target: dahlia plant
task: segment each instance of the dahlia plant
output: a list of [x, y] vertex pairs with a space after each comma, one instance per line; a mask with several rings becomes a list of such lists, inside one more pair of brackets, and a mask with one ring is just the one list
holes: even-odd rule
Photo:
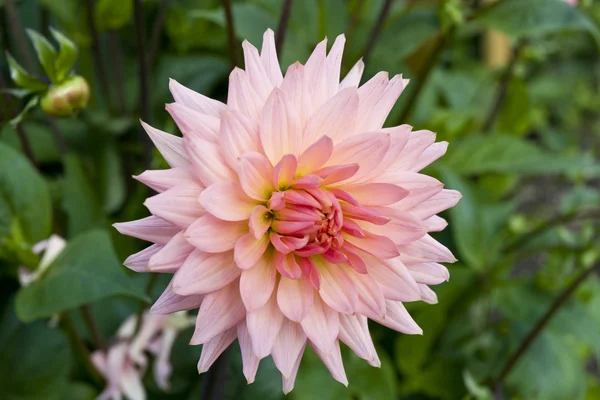
[[173, 136], [142, 123], [149, 136], [172, 168], [145, 172], [136, 178], [159, 193], [144, 202], [152, 216], [140, 220], [114, 225], [121, 233], [154, 243], [149, 247], [129, 257], [124, 264], [137, 272], [174, 273], [169, 286], [150, 311], [163, 314], [198, 308], [196, 327], [190, 344], [204, 344], [197, 369], [203, 373], [237, 337], [241, 348], [244, 374], [251, 384], [261, 359], [270, 355], [283, 376], [283, 391], [291, 391], [307, 343], [339, 382], [347, 384], [340, 351], [340, 340], [373, 366], [381, 365], [368, 330], [368, 318], [407, 335], [423, 333], [402, 304], [413, 301], [437, 302], [435, 293], [428, 287], [448, 280], [448, 270], [439, 263], [456, 261], [450, 251], [428, 234], [445, 228], [447, 222], [435, 214], [454, 206], [461, 196], [437, 180], [418, 172], [445, 153], [447, 142], [435, 142], [435, 134], [429, 131], [414, 131], [407, 125], [383, 128], [385, 120], [408, 82], [400, 74], [391, 79], [382, 71], [360, 86], [364, 64], [360, 60], [340, 83], [340, 69], [345, 37], [339, 35], [328, 54], [325, 41], [319, 43], [305, 65], [296, 62], [281, 74], [272, 30], [266, 31], [261, 52], [247, 42], [243, 43], [245, 70], [235, 68], [230, 75], [227, 104], [210, 99], [171, 80], [170, 89], [176, 102], [165, 106], [184, 136]]

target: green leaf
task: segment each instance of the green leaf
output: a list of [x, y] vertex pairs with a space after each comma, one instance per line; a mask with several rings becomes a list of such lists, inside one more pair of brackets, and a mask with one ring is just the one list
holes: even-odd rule
[[74, 154], [68, 154], [65, 160], [65, 176], [62, 206], [68, 217], [68, 230], [70, 237], [87, 230], [104, 226], [105, 220], [98, 193], [96, 193], [90, 179], [87, 174], [83, 164], [78, 156]]
[[487, 27], [500, 30], [514, 37], [523, 37], [536, 36], [563, 31], [583, 30], [591, 33], [597, 37], [599, 33], [598, 29], [590, 19], [577, 8], [562, 0], [504, 0], [477, 19]]
[[50, 27], [50, 31], [55, 40], [59, 43], [60, 47], [58, 58], [56, 59], [55, 64], [56, 77], [58, 81], [62, 81], [68, 74], [73, 67], [77, 59], [77, 54], [78, 54], [76, 45], [68, 38], [60, 32]]
[[66, 384], [71, 364], [70, 346], [60, 330], [56, 328], [50, 328], [45, 320], [27, 324], [19, 323], [14, 313], [14, 305], [11, 301], [6, 307], [0, 323], [0, 355], [0, 385], [3, 399], [18, 400], [26, 400], [45, 399], [56, 400], [64, 398], [61, 395]]
[[269, 28], [275, 30], [277, 26], [277, 20], [263, 9], [251, 4], [234, 4], [232, 12], [235, 22], [236, 36], [241, 39], [245, 39], [254, 44], [257, 45], [261, 44], [264, 32]]
[[99, 155], [100, 159], [99, 165], [102, 185], [103, 209], [107, 214], [114, 212], [120, 208], [125, 200], [126, 192], [123, 169], [122, 162], [116, 144], [111, 141], [106, 141]]
[[539, 175], [569, 173], [575, 173], [587, 176], [597, 176], [600, 171], [600, 165], [592, 158], [585, 157], [580, 154], [575, 156], [550, 153], [523, 139], [507, 135], [495, 134], [490, 136], [482, 135], [472, 135], [459, 142], [453, 143], [444, 161], [451, 170], [462, 175], [477, 175], [489, 173], [497, 173], [502, 174], [515, 173], [523, 175]]
[[52, 207], [50, 195], [46, 182], [25, 157], [3, 143], [0, 143], [0, 194], [10, 206], [12, 215], [18, 219], [23, 231], [26, 240], [32, 244], [47, 238], [50, 233], [52, 213]]
[[11, 229], [13, 217], [11, 211], [10, 206], [7, 199], [0, 195], [0, 238], [7, 236], [11, 233]]
[[500, 110], [498, 117], [496, 130], [499, 132], [510, 132], [511, 134], [518, 135], [525, 133], [530, 128], [530, 124], [532, 113], [532, 106], [526, 84], [522, 80], [515, 77], [511, 81], [507, 91], [506, 97]]
[[98, 0], [94, 6], [96, 25], [99, 31], [110, 30], [117, 30], [123, 27], [131, 18], [133, 11], [133, 1], [129, 0], [125, 1], [121, 0]]
[[100, 230], [94, 230], [80, 235], [73, 239], [51, 265], [41, 279], [20, 290], [17, 296], [16, 305], [17, 314], [22, 321], [29, 321], [39, 318], [48, 317], [61, 312], [111, 296], [123, 295], [150, 301], [125, 273], [121, 264], [118, 260], [112, 246], [108, 232]]
[[[24, 131], [28, 139], [34, 154], [36, 161], [41, 164], [61, 161], [61, 157], [55, 141], [49, 129], [46, 125], [30, 122], [23, 125]], [[6, 125], [4, 129], [0, 129], [0, 141], [19, 151], [22, 149], [22, 144], [14, 127]]]
[[23, 67], [11, 56], [7, 51], [6, 54], [8, 61], [11, 79], [13, 80], [15, 84], [22, 88], [27, 89], [33, 92], [38, 92], [46, 90], [48, 88], [48, 84], [45, 83], [38, 79], [33, 77], [27, 73]]
[[58, 83], [56, 75], [55, 65], [58, 57], [58, 54], [52, 44], [43, 36], [37, 32], [31, 29], [27, 29], [27, 33], [30, 38], [36, 51], [39, 60], [48, 78], [54, 83]]

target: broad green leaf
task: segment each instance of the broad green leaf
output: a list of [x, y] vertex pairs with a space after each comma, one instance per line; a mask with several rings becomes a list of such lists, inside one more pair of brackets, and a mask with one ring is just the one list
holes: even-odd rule
[[55, 67], [58, 54], [52, 44], [43, 36], [37, 32], [31, 29], [27, 29], [27, 33], [30, 38], [36, 51], [37, 56], [46, 74], [52, 83], [58, 83], [56, 73]]
[[46, 182], [25, 157], [3, 143], [0, 143], [0, 194], [9, 205], [12, 215], [18, 219], [25, 238], [29, 243], [33, 244], [48, 237], [50, 232], [52, 213], [52, 207], [49, 190]]
[[108, 233], [101, 230], [94, 230], [81, 234], [72, 240], [39, 280], [20, 290], [16, 300], [16, 308], [19, 318], [24, 321], [29, 321], [39, 318], [47, 317], [108, 297], [120, 295], [128, 296], [144, 300], [149, 300], [125, 273], [114, 252]]
[[[36, 161], [41, 164], [60, 161], [60, 154], [55, 141], [48, 127], [44, 125], [27, 121], [23, 126], [24, 131], [28, 139], [34, 154]], [[7, 124], [4, 129], [0, 129], [0, 142], [6, 144], [15, 149], [20, 151], [22, 148], [22, 144], [15, 129]]]
[[476, 175], [488, 173], [515, 173], [525, 175], [537, 175], [571, 173], [576, 173], [585, 176], [597, 176], [600, 171], [600, 165], [594, 159], [580, 155], [574, 156], [550, 153], [523, 139], [507, 135], [495, 134], [493, 135], [472, 135], [461, 141], [454, 142], [444, 159], [444, 163], [453, 171], [461, 175]]
[[35, 92], [43, 91], [47, 89], [48, 85], [40, 80], [29, 75], [21, 65], [6, 51], [6, 54], [8, 61], [10, 73], [11, 78], [15, 84], [22, 88]]
[[100, 31], [109, 30], [117, 30], [123, 27], [131, 18], [133, 11], [133, 0], [99, 0], [94, 5], [96, 25]]
[[[10, 206], [7, 199], [0, 195], [0, 239], [10, 234], [11, 232], [12, 221], [13, 219], [11, 211]], [[1, 239], [0, 242], [1, 245]]]
[[14, 303], [10, 301], [5, 309], [0, 324], [0, 371], [0, 385], [3, 399], [17, 400], [30, 400], [43, 399], [58, 400], [64, 398], [61, 395], [65, 386], [71, 365], [70, 347], [65, 337], [59, 328], [50, 328], [45, 320], [27, 324], [20, 323], [14, 314]]
[[570, 5], [564, 0], [504, 0], [477, 19], [487, 27], [500, 30], [514, 37], [524, 37], [535, 36], [564, 31], [584, 30], [598, 36], [598, 29], [591, 20], [576, 7]]
[[77, 48], [74, 42], [57, 30], [50, 28], [50, 31], [55, 40], [59, 43], [60, 46], [58, 58], [56, 59], [55, 66], [56, 76], [58, 81], [63, 80], [68, 74], [73, 67], [77, 59]]
[[102, 227], [106, 221], [102, 211], [101, 200], [98, 193], [94, 190], [95, 186], [92, 183], [80, 158], [74, 154], [68, 154], [65, 160], [65, 175], [62, 205], [63, 209], [68, 216], [68, 230], [70, 237], [90, 229]]

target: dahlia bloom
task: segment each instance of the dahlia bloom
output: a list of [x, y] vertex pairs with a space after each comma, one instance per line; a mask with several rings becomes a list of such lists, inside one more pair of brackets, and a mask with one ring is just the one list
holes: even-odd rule
[[345, 38], [339, 35], [328, 54], [325, 41], [319, 43], [305, 65], [294, 63], [283, 77], [278, 62], [272, 30], [266, 31], [261, 53], [248, 42], [243, 42], [245, 70], [235, 68], [230, 76], [227, 104], [206, 97], [171, 80], [170, 89], [176, 101], [165, 106], [183, 133], [183, 139], [142, 124], [172, 169], [145, 172], [136, 178], [159, 193], [144, 202], [152, 216], [133, 222], [114, 224], [121, 233], [155, 243], [124, 261], [134, 271], [174, 273], [170, 285], [150, 310], [158, 314], [199, 308], [192, 344], [204, 344], [197, 369], [203, 373], [237, 337], [241, 348], [244, 374], [250, 384], [254, 379], [260, 359], [270, 355], [283, 376], [284, 393], [291, 391], [306, 344], [310, 345], [338, 381], [347, 384], [340, 351], [340, 340], [373, 366], [381, 365], [368, 330], [368, 318], [405, 334], [423, 333], [407, 312], [402, 302], [416, 301], [437, 302], [435, 293], [428, 287], [449, 279], [448, 269], [438, 263], [456, 261], [451, 252], [427, 233], [444, 229], [446, 222], [435, 214], [456, 204], [461, 194], [443, 188], [442, 182], [417, 172], [444, 154], [448, 143], [435, 143], [435, 133], [411, 130], [411, 126], [381, 127], [408, 81], [382, 72], [359, 87], [364, 65], [360, 60], [340, 83], [340, 67]]

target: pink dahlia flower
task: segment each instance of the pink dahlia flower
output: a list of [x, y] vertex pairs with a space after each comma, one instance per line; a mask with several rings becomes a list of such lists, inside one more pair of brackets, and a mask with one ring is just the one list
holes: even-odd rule
[[435, 134], [428, 131], [411, 131], [410, 125], [382, 128], [385, 119], [408, 82], [398, 75], [390, 79], [383, 71], [359, 87], [364, 64], [360, 60], [340, 83], [340, 68], [345, 38], [339, 35], [328, 54], [325, 40], [318, 45], [305, 65], [294, 63], [283, 77], [276, 54], [273, 31], [266, 31], [261, 53], [247, 41], [243, 43], [246, 70], [235, 68], [230, 76], [227, 104], [206, 97], [171, 80], [170, 88], [176, 102], [166, 106], [183, 134], [183, 139], [142, 124], [172, 169], [145, 172], [136, 178], [159, 193], [144, 202], [153, 216], [136, 221], [114, 225], [121, 233], [155, 243], [126, 260], [125, 265], [136, 271], [174, 273], [170, 284], [151, 310], [157, 314], [199, 308], [192, 344], [204, 344], [198, 368], [203, 373], [237, 337], [241, 348], [244, 373], [249, 383], [253, 381], [260, 359], [270, 355], [283, 376], [283, 391], [290, 392], [306, 345], [310, 345], [338, 381], [347, 384], [340, 352], [340, 340], [373, 366], [381, 365], [368, 330], [368, 318], [408, 335], [422, 332], [403, 306], [403, 302], [416, 301], [436, 302], [436, 295], [428, 286], [448, 280], [448, 270], [439, 263], [456, 261], [451, 252], [427, 233], [444, 229], [446, 222], [435, 214], [456, 204], [461, 194], [443, 188], [442, 182], [418, 172], [446, 152], [447, 142], [435, 143]]

